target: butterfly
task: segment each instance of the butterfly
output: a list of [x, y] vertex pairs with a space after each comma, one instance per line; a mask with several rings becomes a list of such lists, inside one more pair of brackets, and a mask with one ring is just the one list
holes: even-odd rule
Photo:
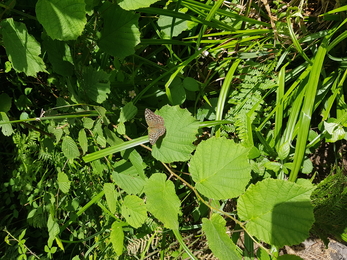
[[149, 141], [151, 145], [154, 145], [160, 136], [164, 135], [166, 130], [165, 126], [164, 125], [164, 119], [160, 116], [153, 113], [150, 109], [146, 108], [145, 111], [145, 119], [148, 126], [148, 131]]

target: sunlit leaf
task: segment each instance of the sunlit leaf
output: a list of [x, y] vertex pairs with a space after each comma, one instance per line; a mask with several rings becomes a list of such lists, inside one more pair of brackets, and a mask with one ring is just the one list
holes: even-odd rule
[[314, 221], [313, 208], [310, 198], [310, 195], [313, 189], [306, 186], [302, 186], [292, 182], [276, 179], [266, 179], [262, 181], [250, 186], [244, 194], [238, 199], [238, 213], [241, 219], [247, 222], [246, 227], [248, 231], [259, 239], [269, 244], [281, 247], [285, 245], [292, 245], [297, 244], [303, 241], [309, 236], [309, 232]]

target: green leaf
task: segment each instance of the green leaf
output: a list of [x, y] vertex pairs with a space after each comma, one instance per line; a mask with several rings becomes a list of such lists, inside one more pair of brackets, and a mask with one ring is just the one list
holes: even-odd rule
[[166, 39], [170, 39], [171, 37], [175, 37], [182, 33], [184, 31], [188, 29], [189, 29], [189, 21], [179, 18], [175, 18], [168, 16], [161, 15], [158, 20], [157, 23], [161, 30], [161, 34], [162, 38]]
[[84, 155], [87, 152], [88, 148], [88, 142], [86, 134], [84, 129], [81, 129], [79, 132], [78, 137], [78, 141], [83, 152]]
[[303, 162], [302, 168], [301, 172], [305, 174], [307, 174], [311, 173], [313, 169], [313, 165], [311, 160], [308, 158], [306, 158]]
[[111, 146], [112, 146], [123, 143], [124, 141], [118, 137], [115, 133], [106, 127], [104, 129], [104, 135], [105, 133], [107, 143]]
[[189, 77], [185, 77], [187, 78], [184, 78], [183, 83], [184, 88], [190, 91], [199, 91], [199, 86], [197, 82], [194, 78]]
[[96, 122], [93, 129], [93, 134], [96, 136], [103, 136], [103, 124], [102, 120], [96, 120]]
[[109, 237], [112, 244], [114, 250], [118, 256], [122, 254], [123, 250], [124, 237], [124, 233], [122, 228], [122, 224], [118, 222], [114, 222], [112, 225], [111, 230], [110, 237]]
[[56, 40], [54, 40], [45, 34], [44, 33], [42, 37], [43, 39], [43, 45], [48, 55], [49, 61], [52, 63], [53, 69], [55, 72], [67, 77], [73, 75], [74, 68], [73, 63], [73, 59], [71, 54], [70, 49], [67, 43]]
[[183, 104], [186, 99], [186, 93], [182, 83], [181, 79], [177, 78], [175, 78], [169, 86], [171, 95], [172, 105], [179, 105]]
[[279, 247], [286, 245], [290, 245], [299, 244], [307, 238], [312, 225], [314, 221], [313, 206], [311, 205], [310, 196], [312, 189], [289, 181], [270, 179], [265, 180], [249, 187], [245, 193], [238, 199], [238, 209], [239, 217], [247, 222], [246, 227], [248, 231], [259, 239], [269, 244]]
[[27, 109], [33, 105], [30, 99], [28, 99], [28, 97], [24, 95], [20, 95], [18, 99], [14, 101], [16, 105], [19, 110], [23, 110]]
[[324, 122], [324, 128], [329, 134], [326, 135], [326, 141], [329, 142], [336, 142], [336, 141], [344, 139], [346, 132], [343, 127], [343, 126], [339, 124], [334, 122], [337, 119], [330, 119], [329, 122]]
[[115, 189], [115, 185], [111, 183], [104, 183], [104, 187], [103, 187], [105, 194], [107, 204], [109, 209], [112, 214], [114, 214], [116, 213], [117, 205], [117, 200], [118, 194], [116, 190]]
[[9, 111], [11, 107], [11, 98], [7, 95], [9, 94], [3, 93], [0, 96], [0, 112], [5, 112], [5, 113]]
[[65, 136], [63, 139], [62, 146], [62, 150], [64, 154], [68, 159], [72, 159], [76, 158], [80, 156], [80, 153], [76, 144], [74, 140], [70, 137], [69, 136]]
[[221, 216], [217, 214], [213, 214], [210, 219], [203, 218], [202, 222], [203, 222], [202, 228], [206, 235], [208, 242], [209, 247], [217, 258], [221, 260], [242, 259], [242, 257], [238, 251], [236, 246], [230, 238], [226, 233], [226, 222]]
[[146, 182], [141, 178], [137, 176], [133, 176], [126, 174], [132, 170], [136, 170], [135, 169], [131, 169], [126, 173], [114, 173], [112, 174], [113, 178], [117, 185], [123, 189], [129, 194], [140, 194], [143, 190], [144, 186]]
[[82, 120], [83, 124], [83, 128], [84, 127], [87, 129], [92, 129], [94, 124], [94, 120], [90, 118], [83, 118]]
[[137, 110], [138, 111], [136, 106], [134, 106], [132, 102], [128, 102], [121, 110], [120, 117], [120, 122], [123, 123], [127, 121], [129, 121], [137, 114]]
[[[6, 124], [7, 123], [3, 124], [0, 124], [0, 129], [1, 127], [2, 132], [5, 136], [9, 136], [13, 134], [14, 132], [11, 124], [10, 123]], [[10, 121], [8, 117], [5, 112], [0, 112], [0, 123], [4, 122], [8, 122]]]
[[104, 170], [105, 170], [106, 166], [105, 164], [102, 164], [100, 160], [96, 160], [92, 162], [91, 161], [91, 165], [93, 169], [93, 174], [98, 175], [102, 175]]
[[19, 241], [23, 239], [26, 233], [26, 229], [24, 229], [21, 233], [18, 238]]
[[58, 184], [59, 188], [63, 193], [67, 194], [69, 191], [71, 183], [71, 181], [69, 181], [68, 176], [63, 172], [59, 172], [58, 175]]
[[129, 11], [125, 11], [118, 6], [114, 4], [106, 3], [101, 13], [102, 17], [104, 20], [104, 26], [101, 32], [101, 37], [99, 43], [99, 47], [104, 51], [111, 55], [115, 56], [121, 59], [135, 53], [134, 47], [140, 43], [140, 33], [137, 26], [139, 15]]
[[299, 172], [301, 168], [306, 148], [309, 130], [311, 127], [311, 120], [313, 111], [316, 103], [314, 101], [317, 95], [317, 90], [320, 85], [320, 77], [318, 76], [322, 70], [326, 54], [328, 50], [327, 46], [335, 30], [332, 30], [323, 38], [322, 42], [315, 53], [312, 66], [307, 66], [306, 70], [309, 74], [309, 78], [307, 82], [302, 83], [304, 88], [303, 92], [304, 100], [302, 104], [300, 104], [301, 108], [300, 114], [300, 118], [296, 127], [299, 129], [297, 138], [296, 143], [295, 152], [293, 160], [293, 168], [291, 172], [289, 177], [289, 181], [295, 182]]
[[78, 38], [81, 34], [85, 26], [87, 19], [86, 20], [85, 4], [85, 0], [39, 0], [36, 5], [36, 13], [38, 21], [42, 24], [45, 30], [50, 37], [54, 40], [59, 40], [63, 41], [74, 40]]
[[244, 192], [246, 186], [251, 179], [250, 170], [251, 172], [251, 167], [248, 161], [248, 155], [249, 149], [244, 147], [240, 144], [235, 144], [232, 140], [228, 140], [224, 138], [212, 138], [200, 143], [190, 163], [190, 172], [194, 181], [195, 181], [197, 190], [209, 198], [218, 199], [225, 199], [237, 197]]
[[159, 0], [136, 0], [138, 1], [130, 0], [117, 0], [117, 2], [119, 5], [121, 7], [126, 10], [133, 10], [141, 8], [148, 7], [152, 4], [158, 1]]
[[7, 61], [5, 63], [5, 68], [4, 72], [7, 73], [11, 71], [12, 70], [12, 66], [11, 62]]
[[158, 219], [163, 222], [165, 227], [171, 229], [178, 229], [178, 216], [180, 213], [179, 209], [181, 204], [180, 201], [175, 192], [174, 184], [170, 180], [166, 180], [166, 175], [161, 173], [154, 173], [150, 178], [145, 186], [145, 191], [147, 198], [146, 202], [148, 211], [154, 215]]
[[337, 128], [338, 128], [339, 124], [335, 122], [332, 122], [337, 120], [331, 120], [331, 122], [324, 122], [324, 128], [331, 136]]
[[253, 159], [259, 157], [261, 154], [258, 148], [257, 148], [253, 146], [249, 148], [251, 149], [250, 150], [248, 156], [249, 159]]
[[142, 178], [144, 177], [139, 176], [139, 174], [136, 167], [135, 167], [129, 162], [123, 160], [118, 162], [114, 165], [114, 170], [115, 170], [112, 174], [112, 176], [117, 185], [123, 189], [129, 194], [139, 194], [144, 191], [143, 190], [146, 180]]
[[[96, 106], [94, 107], [97, 112], [98, 112], [99, 116], [99, 117], [103, 123], [107, 125], [107, 124], [111, 123], [110, 122], [106, 115], [107, 110], [104, 107], [100, 106]], [[109, 73], [108, 75], [110, 76]]]
[[118, 125], [117, 129], [117, 133], [121, 135], [124, 135], [126, 132], [126, 128], [124, 123], [122, 122], [121, 121]]
[[57, 244], [61, 250], [65, 251], [65, 250], [64, 246], [62, 242], [59, 238], [60, 237], [56, 237], [55, 240]]
[[290, 142], [288, 141], [286, 142], [284, 142], [280, 147], [278, 152], [278, 156], [280, 160], [284, 160], [288, 157], [290, 150]]
[[109, 80], [110, 74], [107, 73], [101, 70], [97, 71], [92, 68], [93, 67], [88, 67], [84, 70], [83, 77], [83, 81], [80, 82], [80, 85], [84, 93], [86, 94], [89, 99], [94, 101], [100, 104], [106, 100], [110, 91], [110, 82]]
[[126, 152], [122, 151], [122, 155], [124, 159], [129, 159], [131, 163], [135, 168], [137, 172], [138, 175], [144, 180], [148, 179], [147, 178], [144, 173], [144, 168], [146, 167], [140, 154], [134, 149], [127, 149]]
[[199, 125], [198, 121], [196, 121], [186, 109], [182, 109], [177, 106], [173, 107], [167, 105], [160, 109], [160, 110], [157, 114], [163, 117], [165, 122], [166, 132], [164, 136], [158, 140], [154, 146], [153, 145], [152, 156], [156, 159], [166, 163], [170, 163], [176, 161], [186, 161], [190, 159], [192, 151], [196, 148], [193, 143], [196, 139], [195, 134], [196, 136]]
[[257, 259], [260, 260], [271, 260], [271, 258], [267, 251], [264, 249], [260, 247], [259, 247], [257, 251]]
[[48, 131], [53, 134], [56, 138], [56, 142], [57, 144], [60, 140], [62, 136], [63, 132], [64, 131], [60, 128], [57, 129], [57, 128], [50, 125], [49, 127], [48, 125]]
[[270, 161], [267, 162], [263, 165], [267, 168], [266, 169], [274, 171], [276, 173], [278, 173], [282, 167], [282, 164], [278, 162]]
[[96, 141], [98, 142], [96, 143], [100, 145], [100, 147], [105, 148], [106, 146], [106, 138], [103, 136], [98, 135]]
[[13, 21], [13, 19], [9, 18], [1, 22], [3, 40], [6, 52], [10, 61], [11, 61], [14, 68], [17, 72], [24, 72], [27, 76], [31, 76], [36, 77], [37, 72], [47, 72], [45, 65], [43, 61], [39, 56], [41, 53], [41, 48], [39, 44], [34, 37], [29, 34], [25, 25], [25, 24]]
[[59, 224], [56, 222], [52, 216], [53, 215], [49, 215], [47, 223], [47, 226], [49, 234], [49, 237], [52, 241], [60, 232]]
[[130, 225], [135, 228], [138, 228], [142, 226], [147, 218], [147, 213], [146, 206], [142, 199], [134, 195], [129, 195], [124, 198], [124, 200], [122, 206], [122, 214]]

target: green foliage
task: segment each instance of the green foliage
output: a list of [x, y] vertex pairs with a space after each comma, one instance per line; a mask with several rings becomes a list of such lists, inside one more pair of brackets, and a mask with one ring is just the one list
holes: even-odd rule
[[63, 41], [74, 40], [81, 35], [82, 32], [86, 23], [85, 8], [84, 6], [85, 4], [83, 0], [75, 0], [72, 2], [67, 0], [59, 1], [56, 0], [48, 1], [39, 0], [36, 4], [35, 9], [38, 21], [40, 22], [49, 36], [54, 40], [59, 40]]
[[193, 179], [196, 184], [196, 189], [201, 193], [207, 197], [215, 199], [225, 199], [237, 197], [243, 193], [251, 178], [250, 173], [250, 166], [248, 160], [248, 149], [239, 144], [235, 144], [232, 140], [227, 140], [223, 138], [216, 139], [212, 138], [202, 142], [198, 147], [190, 163], [190, 171]]
[[335, 175], [330, 175], [319, 184], [311, 196], [315, 209], [314, 213], [316, 220], [315, 224], [313, 227], [313, 231], [323, 239], [328, 244], [328, 237], [332, 235], [342, 241], [347, 241], [345, 236], [347, 223], [345, 216], [347, 212], [346, 206], [347, 198], [347, 192], [346, 183], [347, 179], [344, 175], [340, 169]]
[[[3, 79], [0, 94], [1, 195], [3, 199], [0, 207], [2, 238], [7, 244], [0, 248], [1, 259], [104, 259], [137, 259], [166, 257], [204, 259], [211, 253], [220, 259], [238, 259], [254, 256], [254, 247], [262, 260], [277, 257], [268, 247], [276, 248], [299, 243], [307, 238], [311, 228], [325, 239], [329, 234], [345, 239], [345, 178], [341, 175], [326, 178], [316, 189], [309, 181], [298, 179], [298, 173], [312, 174], [313, 166], [309, 158], [311, 152], [324, 140], [335, 143], [346, 138], [347, 109], [344, 86], [347, 73], [344, 59], [339, 57], [347, 35], [342, 29], [346, 21], [333, 12], [323, 17], [335, 19], [322, 31], [311, 31], [315, 24], [301, 18], [305, 12], [298, 7], [286, 8], [277, 2], [270, 21], [266, 13], [269, 9], [260, 2], [240, 9], [238, 5], [230, 8], [222, 1], [114, 1], [52, 0], [4, 2], [1, 22]], [[166, 131], [150, 149], [143, 114], [147, 107], [164, 119]], [[205, 240], [209, 243], [206, 248], [198, 248]], [[226, 229], [234, 231], [232, 238], [226, 233]], [[339, 220], [336, 228], [331, 218]], [[237, 242], [243, 238], [244, 248]], [[295, 256], [280, 256], [291, 260]]]
[[237, 250], [236, 246], [225, 232], [225, 221], [219, 214], [213, 214], [210, 220], [206, 218], [202, 219], [203, 223], [203, 229], [206, 234], [207, 239], [210, 245], [211, 249], [216, 255], [220, 259], [242, 259], [241, 254]]
[[1, 22], [2, 30], [2, 34], [7, 53], [9, 60], [12, 64], [13, 68], [18, 72], [24, 72], [28, 76], [35, 76], [39, 72], [47, 72], [46, 67], [44, 61], [40, 58], [41, 50], [40, 45], [33, 36], [29, 34], [27, 28], [25, 24], [14, 21], [11, 17]]
[[145, 192], [147, 196], [147, 203], [146, 203], [148, 211], [150, 212], [163, 223], [166, 228], [177, 230], [179, 225], [178, 220], [179, 208], [181, 203], [175, 192], [174, 185], [171, 181], [167, 180], [165, 174], [155, 173], [150, 178], [147, 182], [145, 188]]
[[[247, 222], [246, 227], [249, 233], [270, 244], [280, 247], [297, 244], [304, 240], [308, 237], [308, 232], [314, 221], [313, 208], [310, 201], [310, 195], [314, 187], [308, 187], [296, 184], [292, 182], [281, 180], [266, 179], [266, 180], [250, 186], [244, 194], [239, 197], [238, 204], [238, 212], [241, 219]], [[290, 220], [295, 219], [295, 221]]]

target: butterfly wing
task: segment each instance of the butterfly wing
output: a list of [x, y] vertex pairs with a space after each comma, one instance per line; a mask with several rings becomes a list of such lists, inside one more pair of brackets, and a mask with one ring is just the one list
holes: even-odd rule
[[155, 144], [159, 137], [165, 134], [166, 129], [164, 125], [164, 119], [160, 116], [155, 114], [150, 110], [146, 108], [145, 111], [145, 119], [148, 125], [148, 132], [150, 144], [153, 145]]
[[163, 126], [164, 127], [156, 128], [150, 127], [148, 128], [149, 132], [148, 132], [150, 144], [153, 145], [154, 145], [159, 138], [161, 136], [165, 134], [166, 130], [167, 129]]

